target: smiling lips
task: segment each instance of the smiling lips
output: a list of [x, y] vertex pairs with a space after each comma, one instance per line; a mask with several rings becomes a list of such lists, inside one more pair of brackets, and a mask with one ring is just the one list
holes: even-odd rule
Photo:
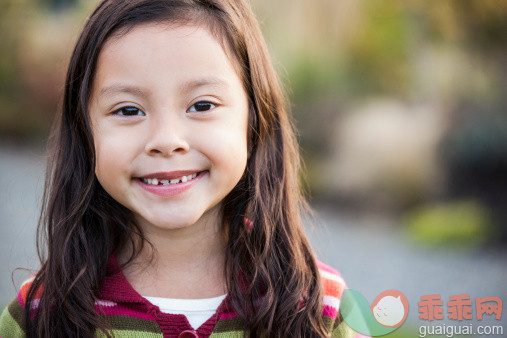
[[136, 178], [135, 181], [145, 190], [151, 193], [164, 197], [177, 195], [187, 190], [205, 175], [206, 175], [208, 171], [185, 170], [185, 171], [159, 172], [145, 175], [142, 177]]

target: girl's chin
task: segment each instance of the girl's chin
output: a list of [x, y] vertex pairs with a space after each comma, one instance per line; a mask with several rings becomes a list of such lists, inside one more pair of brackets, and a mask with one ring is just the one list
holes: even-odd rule
[[138, 224], [145, 230], [156, 230], [154, 229], [163, 230], [176, 230], [191, 227], [196, 224], [199, 217], [191, 217], [183, 218], [179, 215], [181, 217], [176, 217], [169, 215], [167, 217], [152, 219], [149, 218], [141, 220]]
[[217, 224], [221, 224], [221, 218], [219, 214], [220, 207], [215, 205], [215, 207], [203, 212], [195, 205], [194, 206], [194, 210], [189, 210], [185, 207], [171, 210], [150, 210], [151, 212], [143, 214], [140, 212], [135, 215], [137, 223], [144, 231], [177, 230], [187, 228], [197, 228], [202, 226]]

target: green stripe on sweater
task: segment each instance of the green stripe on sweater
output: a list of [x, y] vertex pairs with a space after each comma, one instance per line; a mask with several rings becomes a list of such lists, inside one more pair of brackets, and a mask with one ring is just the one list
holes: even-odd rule
[[150, 320], [133, 317], [125, 315], [101, 315], [100, 317], [107, 323], [111, 326], [113, 330], [126, 331], [138, 330], [142, 327], [142, 331], [150, 333], [163, 334], [157, 322]]
[[343, 321], [333, 330], [331, 337], [338, 338], [351, 338], [355, 337], [357, 333], [350, 328], [346, 323], [347, 322]]
[[241, 338], [245, 337], [243, 331], [227, 331], [229, 332], [213, 333], [211, 334], [209, 338]]
[[226, 333], [232, 331], [236, 331], [243, 332], [244, 328], [243, 320], [238, 317], [234, 317], [236, 318], [223, 319], [218, 321], [213, 331], [213, 333]]
[[333, 326], [335, 322], [336, 321], [332, 318], [327, 316], [323, 316], [323, 320], [324, 324], [325, 325], [328, 332], [331, 332], [333, 330]]
[[26, 336], [24, 332], [11, 314], [8, 306], [3, 312], [0, 318], [0, 337], [22, 337]]
[[24, 308], [20, 305], [18, 300], [17, 297], [11, 301], [8, 306], [8, 310], [11, 315], [13, 318], [17, 323], [19, 327], [24, 328]]
[[[147, 338], [163, 338], [163, 334], [161, 333], [146, 332], [146, 331], [138, 329], [139, 330], [109, 330], [108, 333], [112, 336], [116, 338], [136, 338], [140, 337]], [[95, 334], [95, 337], [107, 337], [102, 331], [98, 330], [97, 330]]]

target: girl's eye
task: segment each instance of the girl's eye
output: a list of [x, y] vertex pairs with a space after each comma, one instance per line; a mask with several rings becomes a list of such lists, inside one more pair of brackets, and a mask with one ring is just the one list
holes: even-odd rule
[[188, 111], [191, 112], [203, 112], [208, 111], [216, 107], [216, 105], [210, 102], [206, 101], [200, 101], [191, 106]]
[[143, 116], [144, 114], [141, 110], [135, 107], [123, 107], [113, 112], [114, 115], [129, 116]]

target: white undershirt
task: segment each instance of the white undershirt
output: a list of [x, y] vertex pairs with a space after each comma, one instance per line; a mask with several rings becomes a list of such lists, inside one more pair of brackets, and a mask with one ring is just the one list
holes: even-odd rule
[[214, 298], [196, 299], [179, 299], [155, 297], [144, 297], [151, 303], [159, 307], [161, 312], [173, 314], [184, 314], [191, 326], [196, 330], [214, 314], [226, 295], [222, 295]]

